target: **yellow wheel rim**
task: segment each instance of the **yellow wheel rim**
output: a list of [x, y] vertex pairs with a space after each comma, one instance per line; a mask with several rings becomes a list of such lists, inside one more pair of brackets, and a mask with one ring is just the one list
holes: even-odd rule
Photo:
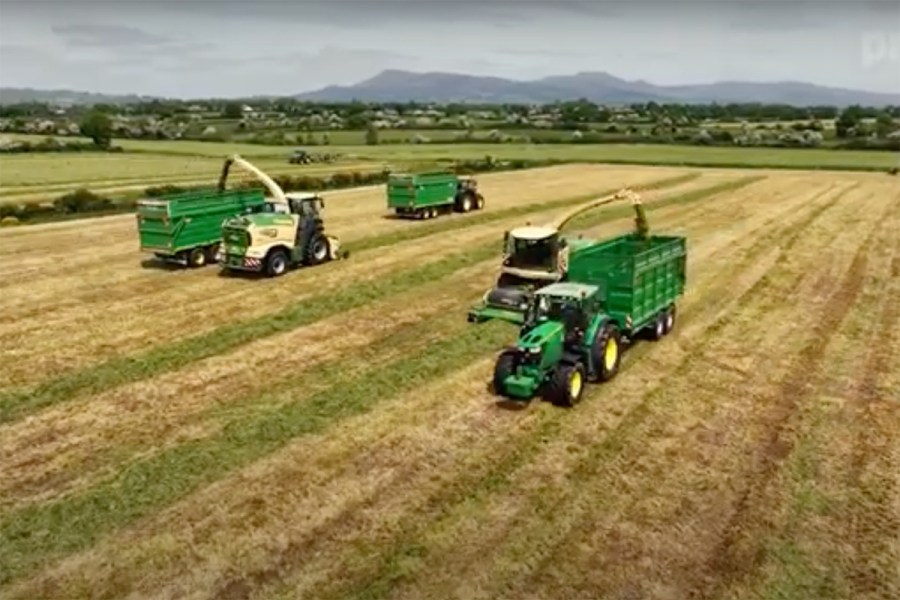
[[618, 349], [617, 344], [614, 338], [610, 338], [606, 345], [604, 356], [604, 361], [606, 370], [609, 371], [614, 368], [618, 353]]
[[570, 395], [573, 399], [577, 398], [580, 394], [582, 387], [582, 380], [581, 373], [575, 369], [572, 373], [570, 380]]

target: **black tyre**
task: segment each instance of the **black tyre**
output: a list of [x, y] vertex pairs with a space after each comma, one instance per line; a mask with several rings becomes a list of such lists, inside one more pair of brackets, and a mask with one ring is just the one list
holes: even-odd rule
[[187, 256], [187, 262], [189, 267], [194, 268], [204, 267], [207, 263], [207, 256], [204, 249], [199, 247], [191, 250]]
[[472, 210], [474, 203], [471, 194], [466, 193], [462, 197], [459, 204], [460, 208], [460, 212], [465, 213], [469, 212]]
[[495, 364], [493, 379], [493, 385], [494, 393], [501, 396], [506, 395], [505, 387], [504, 383], [506, 379], [514, 373], [517, 365], [517, 358], [515, 354], [511, 352], [504, 352], [498, 358]]
[[665, 334], [665, 313], [660, 313], [656, 318], [653, 323], [648, 326], [647, 331], [648, 336], [651, 340], [656, 341], [660, 340]]
[[676, 308], [674, 304], [673, 304], [665, 311], [664, 316], [664, 334], [667, 335], [674, 329], [676, 314]]
[[545, 398], [555, 405], [569, 407], [573, 406], [581, 400], [583, 394], [586, 375], [585, 367], [580, 363], [572, 364], [561, 363], [555, 369], [545, 389]]
[[485, 202], [484, 198], [481, 194], [477, 194], [476, 199], [475, 206], [477, 210], [481, 210], [485, 207]]
[[605, 382], [611, 380], [618, 372], [620, 366], [622, 341], [620, 332], [614, 323], [610, 322], [601, 327], [594, 339], [591, 350], [592, 361], [595, 367], [595, 371], [590, 378], [594, 381]]
[[216, 257], [219, 250], [219, 244], [215, 244], [208, 246], [205, 250], [206, 257], [207, 263], [211, 264], [216, 262]]
[[306, 262], [310, 265], [317, 265], [325, 262], [330, 259], [330, 244], [326, 236], [317, 233], [309, 242], [306, 251]]
[[288, 268], [288, 258], [287, 253], [283, 250], [278, 249], [270, 252], [266, 259], [265, 266], [265, 273], [270, 277], [276, 277], [284, 274]]

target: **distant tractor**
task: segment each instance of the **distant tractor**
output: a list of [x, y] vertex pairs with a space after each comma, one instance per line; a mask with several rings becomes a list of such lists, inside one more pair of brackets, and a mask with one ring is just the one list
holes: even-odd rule
[[[639, 210], [637, 231], [602, 241], [560, 239], [556, 242], [569, 252], [561, 262], [556, 262], [558, 248], [547, 248], [542, 261], [529, 264], [548, 276], [543, 282], [527, 288], [501, 287], [516, 299], [512, 304], [491, 305], [488, 293], [482, 305], [469, 313], [469, 322], [501, 319], [521, 325], [517, 342], [498, 355], [492, 384], [496, 393], [514, 400], [527, 401], [539, 393], [556, 405], [572, 406], [581, 400], [585, 381], [606, 382], [618, 374], [622, 347], [642, 333], [657, 341], [674, 329], [677, 300], [684, 292], [686, 276], [686, 241], [685, 237], [649, 235], [643, 211]], [[538, 238], [535, 232], [527, 232], [526, 242]], [[575, 214], [603, 203], [596, 202], [578, 210]], [[641, 204], [632, 196], [637, 208]]]
[[295, 150], [290, 156], [288, 160], [289, 164], [309, 164], [313, 162], [313, 158], [309, 153], [304, 150]]
[[390, 174], [387, 184], [387, 204], [398, 216], [422, 219], [428, 219], [452, 212], [466, 213], [475, 210], [484, 209], [485, 201], [478, 189], [477, 181], [473, 178], [462, 177], [446, 172], [433, 172], [416, 174]]
[[314, 193], [286, 194], [269, 176], [238, 156], [228, 158], [223, 168], [219, 186], [224, 189], [230, 166], [235, 163], [257, 176], [271, 193], [262, 211], [252, 212], [226, 220], [222, 227], [222, 243], [219, 261], [223, 269], [258, 272], [262, 272], [271, 277], [281, 276], [292, 267], [303, 265], [316, 265], [348, 256], [347, 252], [342, 252], [337, 238], [326, 235], [321, 212], [324, 207], [324, 200]]

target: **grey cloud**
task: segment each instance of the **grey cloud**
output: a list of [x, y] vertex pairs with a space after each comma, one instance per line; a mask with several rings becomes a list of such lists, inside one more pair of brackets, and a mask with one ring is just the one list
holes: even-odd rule
[[75, 24], [77, 25], [54, 25], [51, 29], [65, 44], [72, 46], [95, 47], [106, 47], [155, 46], [167, 44], [172, 41], [170, 37], [150, 33], [134, 27], [117, 25]]
[[882, 61], [862, 69], [862, 34], [900, 31], [900, 4], [895, 0], [865, 3], [848, 0], [619, 0], [329, 0], [0, 0], [0, 77], [7, 86], [56, 87], [61, 84], [92, 90], [204, 96], [301, 92], [325, 85], [353, 83], [388, 68], [530, 78], [589, 70], [660, 83], [690, 83], [720, 79], [806, 79], [817, 83], [885, 90], [898, 87], [897, 62]]
[[257, 0], [250, 2], [243, 0], [185, 0], [179, 3], [179, 10], [199, 14], [215, 14], [255, 21], [266, 21], [274, 19], [301, 24], [310, 24], [356, 28], [365, 28], [387, 24], [408, 23], [422, 23], [434, 26], [437, 30], [450, 23], [464, 23], [481, 22], [506, 24], [526, 20], [542, 5], [531, 1], [519, 2], [512, 0], [371, 0], [305, 0], [298, 2], [290, 2], [283, 0]]

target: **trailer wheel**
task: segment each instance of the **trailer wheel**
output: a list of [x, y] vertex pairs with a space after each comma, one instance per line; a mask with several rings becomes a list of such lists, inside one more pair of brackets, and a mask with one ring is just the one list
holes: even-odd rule
[[664, 334], [667, 335], [673, 330], [675, 324], [676, 308], [674, 304], [668, 307], [664, 314]]
[[499, 395], [506, 395], [504, 381], [515, 372], [517, 360], [516, 354], [508, 351], [501, 354], [496, 361], [493, 378], [493, 388], [495, 393]]
[[646, 329], [646, 333], [650, 340], [655, 341], [659, 341], [665, 334], [665, 312], [663, 312], [658, 314], [655, 320]]
[[266, 259], [265, 266], [265, 272], [270, 277], [276, 277], [282, 275], [287, 271], [288, 263], [288, 258], [286, 252], [280, 248], [269, 253]]
[[189, 267], [194, 268], [198, 268], [204, 266], [207, 262], [207, 257], [204, 249], [199, 247], [193, 249], [188, 253], [187, 260]]
[[586, 371], [580, 362], [573, 364], [562, 363], [557, 366], [552, 375], [545, 392], [546, 398], [556, 406], [572, 407], [582, 399]]
[[595, 366], [595, 372], [591, 378], [595, 381], [605, 382], [612, 379], [618, 372], [621, 359], [622, 338], [617, 326], [613, 322], [608, 322], [599, 330], [594, 339], [591, 350], [592, 360]]
[[206, 259], [207, 263], [215, 263], [217, 254], [219, 250], [219, 244], [212, 244], [205, 249]]

